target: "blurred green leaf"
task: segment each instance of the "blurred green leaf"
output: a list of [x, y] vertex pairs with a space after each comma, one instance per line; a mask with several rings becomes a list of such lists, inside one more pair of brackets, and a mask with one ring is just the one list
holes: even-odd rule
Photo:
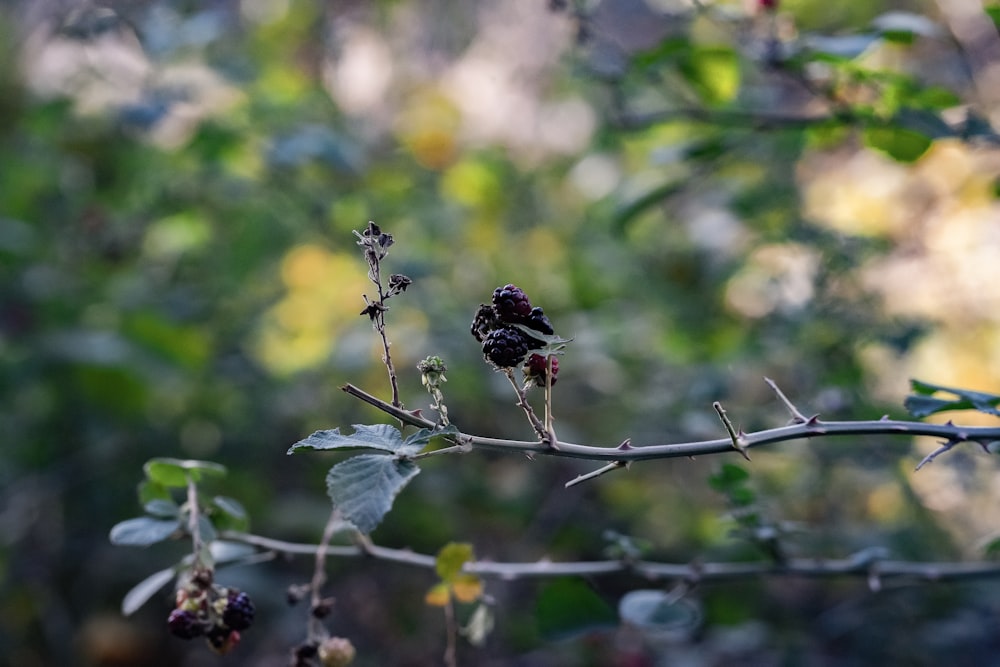
[[443, 581], [450, 581], [461, 572], [464, 564], [473, 559], [473, 548], [471, 544], [465, 543], [457, 543], [453, 542], [446, 545], [439, 551], [436, 561], [436, 572]]
[[355, 456], [332, 467], [326, 478], [329, 497], [345, 519], [351, 522], [363, 533], [368, 534], [376, 527], [391, 508], [396, 496], [420, 470], [414, 463], [389, 456], [372, 454]]
[[213, 462], [196, 460], [186, 460], [170, 458], [156, 458], [148, 461], [144, 466], [145, 474], [149, 480], [165, 487], [181, 488], [187, 486], [187, 481], [189, 477], [196, 482], [200, 481], [202, 474], [207, 474], [215, 476], [222, 476], [226, 474], [226, 467]]
[[121, 603], [121, 611], [124, 616], [129, 616], [140, 608], [153, 596], [175, 578], [176, 574], [174, 568], [167, 568], [156, 572], [144, 579], [127, 592]]
[[709, 478], [709, 484], [714, 490], [725, 493], [728, 493], [748, 480], [750, 476], [747, 470], [737, 465], [730, 463], [723, 463], [717, 472], [713, 473]]
[[149, 514], [155, 517], [162, 518], [175, 518], [179, 516], [180, 510], [179, 506], [171, 500], [159, 499], [154, 499], [144, 504], [144, 510]]
[[544, 587], [539, 594], [536, 605], [536, 611], [540, 633], [548, 640], [563, 639], [600, 628], [614, 627], [617, 623], [617, 614], [585, 581], [574, 578], [558, 579]]
[[899, 162], [914, 162], [923, 155], [932, 144], [932, 139], [920, 132], [894, 124], [869, 127], [864, 130], [863, 135], [865, 145], [883, 152]]
[[685, 79], [689, 82], [705, 103], [712, 105], [724, 104], [734, 99], [739, 89], [741, 75], [740, 71], [741, 65], [736, 52], [727, 46], [696, 46], [681, 54], [680, 70]]
[[[997, 406], [1000, 405], [1000, 395], [942, 386], [911, 379], [910, 383], [913, 393], [904, 400], [904, 406], [914, 417], [924, 417], [937, 413], [954, 410], [963, 410], [974, 409], [995, 416], [1000, 416]], [[938, 393], [952, 394], [956, 398], [937, 398], [932, 395]]]
[[120, 546], [137, 546], [144, 547], [167, 539], [180, 529], [180, 522], [176, 519], [171, 520], [146, 517], [141, 517], [123, 521], [117, 524], [111, 529], [109, 537], [111, 543]]
[[246, 510], [240, 502], [232, 498], [221, 496], [215, 496], [211, 501], [213, 506], [218, 509], [221, 514], [216, 514], [213, 521], [216, 527], [221, 530], [245, 530], [248, 525], [248, 516]]

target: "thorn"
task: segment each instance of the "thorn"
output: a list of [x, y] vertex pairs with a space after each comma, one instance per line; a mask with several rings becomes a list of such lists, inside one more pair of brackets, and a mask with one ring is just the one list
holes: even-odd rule
[[631, 438], [627, 438], [616, 448], [619, 450], [623, 450], [623, 451], [627, 450], [634, 449], [631, 445]]
[[420, 408], [408, 411], [411, 415], [417, 418], [422, 418], [422, 411]]
[[884, 414], [880, 419], [879, 421], [885, 422], [890, 420], [888, 414]]
[[806, 426], [816, 426], [820, 424], [819, 413], [817, 413], [807, 418], [805, 422]]

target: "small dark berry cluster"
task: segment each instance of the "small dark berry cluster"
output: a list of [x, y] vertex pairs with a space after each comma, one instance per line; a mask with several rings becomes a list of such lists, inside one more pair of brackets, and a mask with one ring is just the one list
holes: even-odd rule
[[255, 613], [255, 605], [247, 594], [235, 588], [226, 588], [212, 583], [210, 573], [202, 572], [194, 576], [184, 585], [177, 589], [176, 607], [170, 614], [167, 621], [169, 630], [174, 636], [188, 640], [204, 636], [212, 650], [222, 654], [230, 652], [240, 642], [240, 632], [252, 626]]
[[[523, 290], [511, 283], [493, 290], [492, 305], [480, 304], [471, 327], [471, 334], [482, 344], [483, 354], [487, 361], [498, 368], [512, 368], [522, 363], [531, 350], [538, 350], [546, 346], [545, 337], [554, 335], [554, 330], [548, 318], [540, 307], [533, 307], [528, 297]], [[545, 377], [548, 366], [547, 356], [533, 353], [524, 369], [525, 377], [540, 386], [545, 386]], [[557, 364], [553, 363], [553, 382]], [[537, 337], [531, 335], [530, 331], [539, 332]]]
[[556, 385], [559, 368], [558, 359], [554, 356], [547, 357], [533, 353], [528, 358], [524, 368], [524, 373], [526, 381], [532, 381], [536, 386], [543, 387], [546, 385], [546, 376], [551, 365], [552, 376], [550, 385]]

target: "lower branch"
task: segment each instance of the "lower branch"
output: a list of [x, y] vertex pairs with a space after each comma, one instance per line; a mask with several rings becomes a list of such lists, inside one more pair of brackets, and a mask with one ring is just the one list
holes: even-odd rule
[[[670, 563], [642, 560], [609, 560], [566, 562], [539, 561], [521, 562], [469, 561], [463, 567], [468, 573], [505, 580], [567, 576], [597, 576], [630, 573], [646, 579], [677, 579], [695, 582], [721, 581], [755, 577], [787, 577], [832, 578], [850, 576], [866, 578], [941, 581], [1000, 578], [1000, 562], [921, 562], [883, 559], [871, 556], [869, 549], [843, 559], [795, 558], [779, 563], [772, 561], [698, 563]], [[330, 545], [324, 549], [327, 556], [369, 558], [414, 566], [433, 571], [437, 565], [434, 555], [416, 553], [408, 550], [374, 546], [366, 547]], [[225, 531], [221, 538], [284, 554], [316, 556], [322, 545], [287, 542], [246, 533]]]

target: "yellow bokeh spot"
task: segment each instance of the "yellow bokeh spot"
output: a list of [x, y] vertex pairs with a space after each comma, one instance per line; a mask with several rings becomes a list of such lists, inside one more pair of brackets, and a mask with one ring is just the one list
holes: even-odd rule
[[461, 121], [460, 112], [449, 99], [439, 92], [431, 90], [419, 92], [412, 96], [397, 118], [396, 129], [399, 140], [410, 152], [418, 163], [429, 169], [443, 169], [453, 162], [458, 154], [457, 135]]
[[452, 591], [455, 597], [459, 602], [466, 603], [474, 602], [481, 597], [483, 590], [482, 582], [476, 575], [467, 574], [456, 577], [452, 584]]
[[[254, 346], [255, 357], [270, 371], [279, 375], [287, 375], [304, 370], [324, 361], [333, 351], [337, 336], [345, 327], [356, 322], [364, 305], [361, 296], [369, 285], [364, 267], [351, 256], [332, 252], [318, 245], [304, 244], [292, 248], [286, 255], [281, 266], [281, 277], [286, 289], [285, 296], [266, 312], [260, 324]], [[352, 300], [344, 295], [357, 295]]]
[[447, 606], [450, 600], [450, 591], [448, 585], [444, 583], [439, 583], [429, 590], [425, 597], [426, 605], [441, 607]]
[[456, 164], [447, 170], [442, 179], [441, 188], [444, 195], [449, 198], [471, 208], [482, 208], [487, 209], [496, 207], [502, 196], [502, 186], [495, 172], [483, 163], [474, 161], [464, 161]]

